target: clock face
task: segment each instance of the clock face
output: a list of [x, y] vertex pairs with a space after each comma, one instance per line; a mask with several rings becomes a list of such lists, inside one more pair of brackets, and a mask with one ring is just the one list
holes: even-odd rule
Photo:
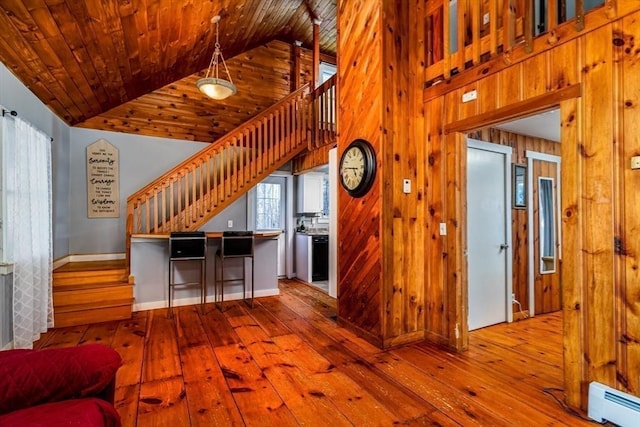
[[360, 197], [367, 193], [371, 186], [375, 177], [376, 167], [375, 153], [372, 146], [366, 141], [361, 139], [355, 139], [347, 148], [343, 153], [340, 163], [340, 172], [341, 184], [350, 195], [354, 197]]
[[365, 161], [363, 151], [358, 147], [350, 147], [345, 153], [341, 173], [343, 183], [346, 189], [351, 190], [356, 189], [361, 182], [364, 176]]

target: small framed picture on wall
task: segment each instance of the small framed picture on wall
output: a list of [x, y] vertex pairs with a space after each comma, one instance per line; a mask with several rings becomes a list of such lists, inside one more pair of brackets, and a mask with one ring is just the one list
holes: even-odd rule
[[513, 192], [512, 199], [512, 204], [513, 208], [518, 209], [526, 209], [527, 205], [527, 165], [513, 164], [513, 179], [512, 188]]

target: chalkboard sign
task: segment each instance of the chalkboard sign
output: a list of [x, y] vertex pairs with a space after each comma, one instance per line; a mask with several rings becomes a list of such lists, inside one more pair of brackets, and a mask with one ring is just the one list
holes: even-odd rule
[[87, 146], [86, 150], [87, 166], [87, 205], [89, 218], [119, 218], [120, 210], [119, 185], [119, 154], [117, 148], [104, 139], [101, 139]]

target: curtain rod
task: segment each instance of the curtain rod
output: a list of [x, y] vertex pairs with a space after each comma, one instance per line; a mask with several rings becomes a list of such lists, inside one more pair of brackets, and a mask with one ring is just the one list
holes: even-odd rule
[[[8, 114], [13, 117], [17, 117], [18, 115], [17, 111], [13, 110], [9, 110], [2, 107], [2, 117], [4, 117]], [[50, 141], [53, 142], [55, 138], [51, 137], [50, 137]]]

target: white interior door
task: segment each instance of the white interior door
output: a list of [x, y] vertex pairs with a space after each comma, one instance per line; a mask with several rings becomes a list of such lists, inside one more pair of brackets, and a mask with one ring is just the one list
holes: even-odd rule
[[511, 240], [510, 225], [510, 180], [510, 162], [511, 148], [468, 139], [467, 144], [467, 193], [468, 275], [468, 329], [472, 330], [511, 320], [511, 305], [509, 300], [511, 285], [511, 249], [508, 244]]

